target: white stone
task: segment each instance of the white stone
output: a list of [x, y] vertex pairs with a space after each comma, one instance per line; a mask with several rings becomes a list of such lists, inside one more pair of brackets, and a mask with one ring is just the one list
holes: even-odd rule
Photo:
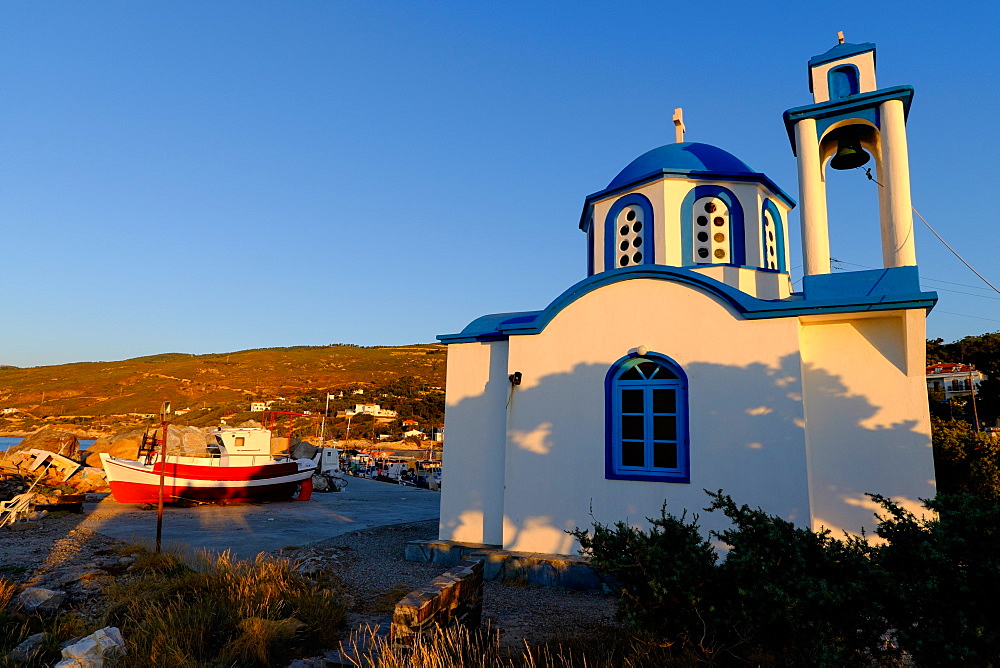
[[62, 660], [56, 664], [56, 668], [103, 668], [106, 660], [125, 654], [125, 644], [118, 627], [105, 627], [73, 644], [62, 649]]
[[18, 601], [22, 608], [27, 611], [54, 612], [59, 608], [66, 596], [65, 592], [58, 590], [53, 590], [42, 588], [35, 587], [26, 589], [19, 594]]

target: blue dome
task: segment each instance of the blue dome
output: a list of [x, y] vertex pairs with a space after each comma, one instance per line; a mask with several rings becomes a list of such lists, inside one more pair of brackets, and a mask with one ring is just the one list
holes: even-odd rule
[[651, 150], [635, 159], [617, 175], [608, 186], [609, 190], [630, 184], [644, 177], [667, 170], [674, 171], [705, 171], [731, 174], [736, 173], [756, 173], [751, 168], [727, 151], [708, 144], [687, 142], [670, 144]]

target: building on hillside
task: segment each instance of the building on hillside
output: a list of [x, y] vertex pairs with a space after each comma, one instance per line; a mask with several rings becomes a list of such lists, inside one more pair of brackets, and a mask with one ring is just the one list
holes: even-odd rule
[[[667, 501], [668, 511], [699, 511], [708, 504], [704, 490], [723, 490], [735, 499], [808, 528], [858, 532], [875, 524], [869, 492], [881, 493], [913, 508], [935, 493], [925, 373], [925, 317], [937, 294], [920, 290], [915, 257], [905, 122], [913, 91], [909, 86], [876, 87], [874, 45], [841, 43], [808, 62], [812, 104], [787, 110], [783, 117], [798, 166], [804, 276], [799, 292], [792, 286], [788, 223], [794, 200], [768, 177], [719, 147], [685, 140], [683, 117], [675, 111], [675, 143], [655, 148], [632, 161], [603, 188], [585, 199], [578, 226], [587, 237], [587, 276], [541, 310], [481, 316], [459, 333], [438, 337], [448, 345], [445, 458], [440, 523], [440, 539], [500, 545], [510, 550], [570, 554], [578, 547], [566, 530], [622, 520], [641, 526]], [[880, 187], [878, 212], [884, 269], [830, 274], [826, 180], [869, 161]], [[704, 530], [726, 528], [725, 518], [701, 512]]]
[[938, 363], [926, 365], [926, 379], [928, 392], [942, 392], [946, 401], [957, 395], [967, 395], [971, 393], [973, 386], [978, 391], [980, 385], [986, 376], [971, 365], [956, 363]]
[[423, 440], [427, 438], [427, 435], [423, 432], [417, 429], [411, 429], [403, 432], [403, 438], [413, 438]]
[[354, 416], [364, 414], [371, 415], [376, 418], [392, 419], [398, 416], [397, 411], [389, 409], [384, 409], [378, 404], [356, 404], [353, 410], [348, 409], [345, 413], [346, 416]]
[[404, 428], [413, 428], [419, 425], [418, 421], [411, 419], [406, 419], [401, 423]]
[[250, 407], [250, 412], [261, 412], [266, 411], [268, 407], [267, 403], [263, 402], [251, 402]]

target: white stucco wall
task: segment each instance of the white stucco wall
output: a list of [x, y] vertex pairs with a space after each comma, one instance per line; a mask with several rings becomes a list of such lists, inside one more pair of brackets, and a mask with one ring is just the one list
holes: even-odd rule
[[[798, 351], [798, 325], [795, 319], [748, 321], [736, 318], [729, 308], [704, 292], [669, 282], [641, 279], [613, 284], [584, 296], [563, 310], [539, 335], [512, 338], [510, 345], [510, 371], [521, 371], [524, 377], [512, 403], [506, 461], [507, 477], [504, 501], [504, 545], [509, 549], [570, 554], [577, 548], [565, 530], [591, 526], [592, 518], [608, 523], [623, 519], [645, 526], [645, 517], [656, 516], [665, 499], [671, 512], [700, 512], [709, 501], [702, 489], [723, 489], [738, 499], [807, 525], [809, 516]], [[673, 358], [688, 373], [690, 402], [691, 480], [690, 484], [605, 480], [605, 377], [610, 366], [640, 345]], [[702, 513], [705, 528], [722, 528], [722, 519]]]
[[[700, 289], [662, 280], [631, 279], [596, 289], [564, 308], [539, 334], [513, 337], [510, 342], [452, 344], [449, 349], [447, 433], [442, 500], [441, 538], [503, 545], [506, 549], [569, 554], [578, 548], [566, 530], [622, 520], [644, 527], [666, 499], [669, 512], [700, 512], [703, 530], [724, 530], [727, 522], [717, 513], [701, 513], [709, 501], [703, 490], [723, 490], [737, 500], [808, 527], [858, 532], [872, 527], [874, 507], [863, 493], [876, 491], [914, 507], [935, 492], [924, 374], [924, 314], [922, 310], [744, 321], [726, 304]], [[691, 483], [610, 480], [605, 478], [605, 378], [610, 366], [640, 346], [675, 360], [687, 373], [689, 392]], [[520, 370], [523, 383], [511, 393], [507, 375]]]
[[849, 320], [832, 316], [802, 318], [801, 339], [813, 516], [813, 528], [825, 527], [855, 533], [874, 528], [874, 504], [864, 495], [869, 492], [890, 496], [913, 511], [920, 511], [920, 498], [934, 497], [935, 484], [925, 377], [925, 316], [922, 309], [856, 316]]
[[506, 403], [509, 392], [507, 380], [507, 340], [484, 343], [466, 343], [449, 345], [448, 354], [445, 430], [447, 441], [443, 454], [441, 507], [439, 535], [442, 539], [477, 543], [498, 544], [502, 543], [504, 466], [506, 431]]

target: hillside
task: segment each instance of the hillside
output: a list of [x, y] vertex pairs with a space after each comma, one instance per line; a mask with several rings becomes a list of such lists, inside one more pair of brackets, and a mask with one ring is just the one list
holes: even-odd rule
[[[0, 432], [24, 431], [53, 420], [100, 428], [137, 421], [135, 415], [158, 413], [162, 402], [169, 399], [174, 409], [192, 409], [186, 421], [197, 422], [198, 415], [211, 419], [248, 412], [250, 401], [274, 401], [273, 409], [295, 411], [322, 410], [325, 394], [345, 391], [345, 397], [331, 404], [331, 412], [355, 402], [375, 402], [394, 409], [394, 403], [411, 403], [431, 394], [439, 394], [444, 385], [446, 352], [443, 345], [429, 344], [395, 347], [360, 347], [344, 345], [258, 349], [230, 353], [198, 355], [170, 353], [113, 362], [93, 362], [29, 368], [0, 367], [0, 409], [17, 409], [0, 417]], [[351, 395], [353, 389], [365, 389], [365, 395]], [[403, 386], [386, 391], [383, 387], [397, 385]]]

